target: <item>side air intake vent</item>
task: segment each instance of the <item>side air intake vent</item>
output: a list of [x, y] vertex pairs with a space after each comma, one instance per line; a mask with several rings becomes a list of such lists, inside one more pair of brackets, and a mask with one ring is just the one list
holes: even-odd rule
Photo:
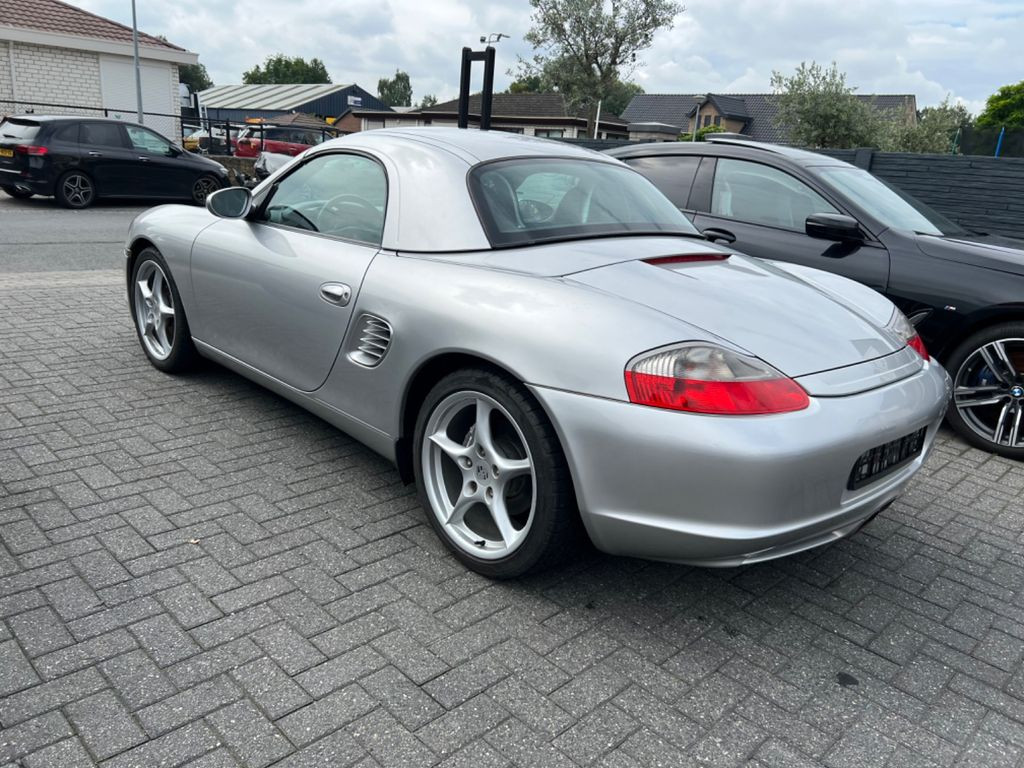
[[355, 336], [354, 348], [349, 353], [349, 357], [353, 362], [368, 367], [377, 366], [383, 359], [389, 347], [392, 336], [392, 328], [384, 319], [364, 313], [359, 319]]

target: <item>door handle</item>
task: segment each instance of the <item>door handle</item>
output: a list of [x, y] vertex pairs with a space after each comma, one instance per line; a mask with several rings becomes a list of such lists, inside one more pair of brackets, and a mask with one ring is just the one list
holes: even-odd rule
[[91, 157], [101, 157], [104, 155], [100, 152], [94, 151], [89, 151], [88, 150], [87, 155]]
[[735, 242], [736, 238], [734, 234], [727, 230], [719, 228], [708, 228], [701, 231], [703, 235], [713, 242], [716, 242], [720, 240], [727, 244], [731, 244]]
[[138, 156], [138, 159], [143, 162], [149, 162], [149, 158], [145, 156]]
[[351, 288], [347, 284], [330, 282], [320, 285], [320, 297], [329, 303], [341, 306], [347, 305], [351, 297]]

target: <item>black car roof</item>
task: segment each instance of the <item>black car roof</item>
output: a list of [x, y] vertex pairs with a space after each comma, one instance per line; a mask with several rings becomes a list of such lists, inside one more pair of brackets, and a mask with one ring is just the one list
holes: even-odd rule
[[12, 119], [22, 121], [31, 121], [40, 123], [55, 122], [59, 121], [68, 122], [79, 121], [102, 122], [120, 123], [132, 125], [137, 125], [137, 123], [111, 118], [100, 116], [76, 115], [40, 115], [31, 114], [4, 115], [2, 119]]
[[725, 147], [736, 150], [729, 153], [738, 156], [756, 157], [756, 153], [769, 153], [783, 157], [797, 165], [804, 166], [849, 165], [843, 161], [810, 151], [791, 147], [746, 139], [711, 135], [704, 141], [691, 142], [677, 141], [636, 144], [605, 150], [607, 154], [620, 158], [627, 157], [694, 154], [699, 155], [722, 154], [715, 151]]

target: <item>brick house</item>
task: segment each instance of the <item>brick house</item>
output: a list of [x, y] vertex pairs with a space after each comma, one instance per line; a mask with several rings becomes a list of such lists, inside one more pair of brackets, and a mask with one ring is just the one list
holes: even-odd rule
[[[3, 0], [0, 16], [0, 115], [33, 112], [40, 114], [102, 114], [134, 121], [137, 109], [131, 28], [57, 0]], [[158, 38], [139, 32], [139, 46], [143, 110], [150, 113], [179, 114], [178, 65], [198, 63], [198, 55]], [[172, 138], [178, 138], [180, 127], [177, 118], [152, 116], [145, 119], [146, 124]]]
[[[708, 94], [699, 95], [675, 94], [640, 94], [634, 97], [621, 116], [630, 123], [631, 138], [637, 138], [634, 134], [645, 134], [639, 138], [650, 140], [664, 139], [672, 140], [681, 133], [686, 133], [711, 125], [721, 126], [725, 131], [747, 135], [758, 141], [785, 142], [787, 138], [776, 125], [777, 103], [771, 94]], [[900, 94], [857, 95], [876, 109], [899, 114], [912, 122], [916, 122], [916, 99], [914, 95]], [[664, 135], [646, 135], [660, 132]]]

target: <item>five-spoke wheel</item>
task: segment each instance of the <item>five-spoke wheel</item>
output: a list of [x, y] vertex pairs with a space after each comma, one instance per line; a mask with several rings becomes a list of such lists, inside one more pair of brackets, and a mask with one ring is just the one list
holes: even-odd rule
[[416, 477], [421, 499], [428, 512], [429, 521], [456, 556], [474, 570], [495, 577], [513, 577], [549, 564], [560, 555], [565, 556], [574, 537], [578, 517], [567, 467], [557, 437], [545, 414], [525, 388], [498, 373], [482, 369], [465, 369], [444, 377], [426, 396], [416, 427]]
[[193, 202], [197, 205], [205, 205], [206, 200], [209, 195], [221, 188], [221, 183], [215, 176], [209, 175], [203, 175], [194, 182], [192, 193]]
[[1016, 458], [1024, 457], [1024, 324], [1011, 324], [983, 330], [963, 343], [950, 357], [947, 364], [954, 377], [953, 405], [949, 417], [950, 423], [970, 442], [979, 447]]
[[82, 171], [69, 171], [58, 180], [55, 191], [55, 195], [59, 203], [65, 207], [75, 209], [85, 208], [92, 204], [96, 196], [95, 186], [91, 177]]
[[178, 292], [165, 261], [155, 248], [144, 248], [136, 259], [129, 287], [129, 296], [133, 318], [141, 345], [151, 363], [156, 367], [167, 372], [185, 371], [194, 362], [196, 354]]

